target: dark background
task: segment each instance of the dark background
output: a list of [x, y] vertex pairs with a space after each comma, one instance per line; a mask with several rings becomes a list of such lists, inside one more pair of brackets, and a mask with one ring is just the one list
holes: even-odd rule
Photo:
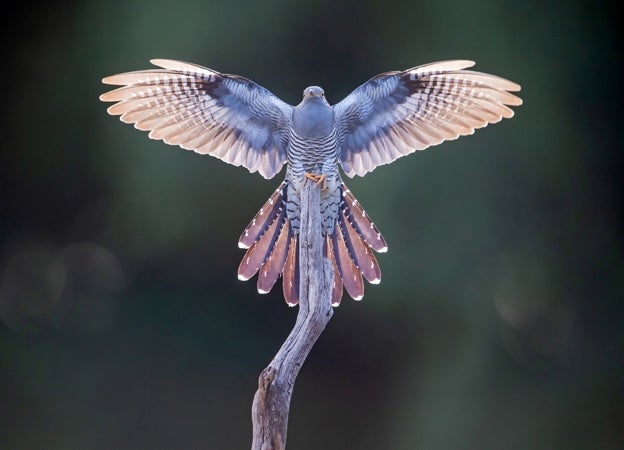
[[104, 90], [102, 76], [149, 67], [150, 57], [178, 58], [251, 78], [290, 103], [298, 103], [306, 85], [321, 84], [334, 104], [374, 74], [453, 57], [477, 60], [476, 68], [520, 82], [524, 101], [514, 118], [466, 137], [405, 158], [348, 183], [389, 241], [390, 252], [379, 256], [384, 278], [380, 286], [368, 286], [362, 303], [345, 298], [299, 375], [291, 407], [288, 449], [532, 449], [617, 449], [624, 441], [624, 285], [621, 123], [621, 73], [615, 13], [592, 1], [335, 1], [297, 2], [278, 0], [257, 1], [97, 1], [27, 4], [3, 16], [2, 115], [0, 165], [0, 449], [245, 449], [251, 442], [250, 408], [258, 377], [293, 325], [297, 310], [285, 306], [279, 289], [266, 296], [257, 295], [254, 281], [243, 283], [235, 278], [242, 251], [235, 246], [240, 232], [282, 178], [268, 181], [217, 160], [164, 145], [107, 115], [98, 97]]

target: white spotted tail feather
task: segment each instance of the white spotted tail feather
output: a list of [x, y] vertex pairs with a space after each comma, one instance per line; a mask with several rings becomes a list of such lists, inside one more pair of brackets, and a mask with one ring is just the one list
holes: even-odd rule
[[[298, 235], [293, 233], [285, 213], [286, 195], [286, 181], [272, 195], [255, 216], [239, 237], [239, 247], [248, 249], [238, 268], [238, 279], [247, 280], [258, 274], [257, 287], [259, 293], [269, 293], [281, 274], [283, 292], [286, 303], [291, 306], [297, 305], [299, 301], [299, 258]], [[364, 294], [363, 278], [372, 284], [380, 283], [381, 277], [380, 267], [372, 251], [383, 252], [387, 251], [387, 244], [377, 228], [346, 186], [341, 184], [341, 195], [340, 214], [332, 235], [325, 235], [323, 254], [331, 260], [334, 268], [334, 282], [332, 292], [332, 306], [339, 306], [344, 288], [350, 296], [356, 300], [360, 300]]]

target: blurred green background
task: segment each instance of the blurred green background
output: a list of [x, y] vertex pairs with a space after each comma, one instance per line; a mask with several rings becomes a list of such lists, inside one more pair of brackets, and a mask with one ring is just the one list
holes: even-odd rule
[[466, 137], [405, 158], [348, 184], [389, 241], [390, 252], [379, 257], [384, 278], [380, 286], [368, 286], [362, 303], [345, 298], [303, 368], [294, 391], [288, 438], [289, 449], [483, 449], [617, 449], [624, 443], [624, 277], [621, 127], [621, 73], [615, 10], [588, 0], [530, 1], [316, 1], [73, 1], [24, 4], [3, 16], [4, 78], [0, 171], [0, 449], [245, 449], [251, 442], [250, 408], [259, 372], [268, 364], [294, 323], [296, 309], [286, 308], [279, 289], [266, 296], [257, 295], [254, 281], [243, 283], [235, 278], [242, 252], [236, 245], [239, 234], [282, 177], [268, 181], [217, 160], [168, 146], [107, 115], [98, 97], [105, 89], [100, 78], [117, 72], [148, 68], [151, 57], [180, 59], [251, 78], [290, 103], [299, 103], [304, 86], [320, 84], [333, 104], [375, 74], [453, 57], [477, 60], [476, 68], [520, 82], [524, 101], [514, 118]]

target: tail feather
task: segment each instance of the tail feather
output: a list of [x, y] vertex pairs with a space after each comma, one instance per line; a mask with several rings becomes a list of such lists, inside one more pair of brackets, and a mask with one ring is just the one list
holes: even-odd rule
[[285, 209], [282, 208], [274, 217], [272, 221], [266, 230], [254, 244], [248, 249], [239, 266], [238, 273], [238, 278], [245, 281], [254, 276], [267, 260], [274, 249], [275, 243], [279, 236], [285, 219]]
[[289, 248], [290, 240], [290, 224], [288, 220], [284, 218], [284, 223], [282, 227], [273, 249], [266, 261], [263, 265], [259, 272], [257, 283], [257, 291], [262, 294], [270, 292], [279, 277], [283, 272]]
[[332, 237], [333, 243], [333, 247], [337, 269], [343, 282], [344, 287], [348, 293], [353, 299], [358, 300], [363, 299], [364, 287], [361, 273], [352, 260], [350, 256], [340, 227], [335, 227]]
[[240, 236], [238, 244], [240, 248], [250, 248], [266, 231], [273, 220], [275, 215], [281, 207], [283, 209], [283, 200], [286, 183], [283, 181], [255, 216]]
[[[284, 299], [288, 305], [293, 306], [299, 304], [300, 271], [298, 235], [294, 233], [286, 212], [286, 185], [284, 181], [276, 190], [252, 220], [239, 239], [239, 246], [248, 249], [239, 266], [238, 278], [246, 281], [258, 273], [257, 288], [259, 293], [268, 293], [274, 286], [281, 274]], [[356, 199], [346, 186], [341, 184], [341, 195], [340, 212], [331, 235], [325, 235], [322, 255], [331, 261], [335, 273], [332, 288], [332, 307], [340, 304], [344, 289], [354, 300], [360, 300], [364, 294], [363, 278], [374, 285], [381, 281], [381, 271], [376, 258], [372, 251], [382, 252], [387, 251], [387, 244], [379, 231]]]
[[283, 292], [286, 303], [290, 306], [296, 306], [299, 302], [299, 277], [300, 279], [299, 261], [298, 235], [291, 235], [288, 254], [283, 271], [283, 278], [282, 282], [283, 288]]
[[341, 232], [351, 259], [367, 281], [372, 284], [378, 284], [381, 279], [381, 273], [379, 265], [369, 246], [360, 236], [343, 214], [339, 217], [339, 223]]
[[344, 183], [341, 185], [343, 200], [341, 205], [342, 213], [357, 232], [371, 248], [380, 253], [386, 252], [388, 248], [386, 241], [358, 201]]
[[326, 236], [324, 241], [323, 252], [323, 256], [331, 261], [333, 268], [333, 272], [334, 276], [332, 288], [332, 299], [331, 303], [333, 307], [339, 306], [343, 293], [343, 282], [338, 270], [336, 263], [336, 259], [334, 255], [333, 244], [330, 236]]

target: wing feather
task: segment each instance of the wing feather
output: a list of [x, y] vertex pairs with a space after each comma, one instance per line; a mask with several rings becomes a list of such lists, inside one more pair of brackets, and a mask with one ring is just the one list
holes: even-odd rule
[[378, 75], [356, 89], [334, 107], [341, 138], [340, 162], [347, 176], [364, 175], [381, 165], [389, 163], [400, 157], [461, 136], [473, 134], [474, 130], [513, 116], [514, 112], [510, 107], [522, 104], [522, 99], [511, 93], [521, 90], [518, 84], [497, 76], [465, 69], [475, 65], [472, 61], [452, 60], [427, 64], [400, 72], [388, 72]]
[[149, 137], [204, 154], [209, 154], [237, 166], [243, 166], [251, 172], [259, 172], [264, 178], [271, 178], [279, 172], [286, 161], [286, 145], [292, 107], [281, 100], [264, 88], [243, 77], [225, 74], [197, 65], [174, 60], [154, 59], [152, 63], [159, 68], [124, 73], [107, 77], [102, 80], [105, 84], [121, 86], [101, 95], [101, 101], [116, 102], [106, 110], [112, 115], [119, 115], [122, 122], [134, 124], [137, 129], [150, 132]]

